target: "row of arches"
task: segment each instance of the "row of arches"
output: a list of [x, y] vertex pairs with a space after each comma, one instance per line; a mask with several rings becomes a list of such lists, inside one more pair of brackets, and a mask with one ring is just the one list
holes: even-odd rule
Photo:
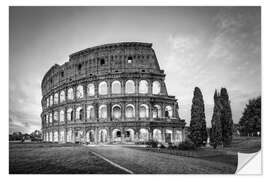
[[[136, 114], [135, 112], [136, 110], [134, 105], [132, 104], [127, 104], [127, 105], [123, 107], [119, 104], [115, 104], [111, 107], [111, 111], [110, 117], [113, 119], [121, 119], [123, 115], [127, 119], [131, 118], [135, 118]], [[89, 120], [93, 120], [93, 122], [96, 118], [103, 119], [108, 119], [108, 106], [105, 104], [103, 104], [98, 107], [98, 111], [96, 113], [95, 108], [95, 106], [89, 104], [86, 108], [86, 119]], [[67, 121], [80, 120], [84, 120], [84, 109], [80, 106], [78, 106], [75, 110], [75, 118], [74, 115], [74, 109], [70, 107], [70, 108], [67, 109], [66, 114]], [[58, 122], [58, 112], [59, 114], [59, 121], [64, 123], [65, 119], [65, 111], [66, 110], [62, 109], [59, 111], [54, 111], [53, 114], [53, 120], [52, 117], [52, 113], [46, 114], [45, 115], [45, 122], [49, 124], [50, 123], [52, 123], [52, 120]], [[140, 106], [139, 104], [138, 114], [139, 118], [149, 118], [150, 116], [150, 110], [148, 105], [146, 104], [141, 104]], [[157, 104], [152, 107], [152, 118], [162, 118], [162, 109], [160, 105]], [[165, 118], [172, 118], [173, 116], [173, 110], [171, 106], [167, 105], [164, 110], [164, 114]]]
[[[46, 99], [46, 107], [48, 107], [54, 104], [62, 103], [66, 101], [66, 98], [69, 100], [74, 100], [75, 96], [78, 99], [84, 98], [84, 88], [82, 85], [78, 85], [76, 88], [75, 94], [73, 88], [69, 88], [67, 91], [67, 97], [66, 96], [66, 94], [64, 90], [60, 91], [60, 95], [59, 93], [55, 93], [55, 94]], [[127, 80], [125, 83], [125, 87], [124, 92], [122, 92], [122, 86], [120, 80], [116, 80], [112, 82], [111, 87], [111, 94], [120, 94], [122, 93], [129, 94], [133, 94], [136, 92], [135, 83], [133, 80]], [[143, 94], [147, 94], [150, 92], [149, 88], [150, 88], [149, 84], [147, 80], [142, 80], [140, 81], [139, 82], [139, 88], [138, 93]], [[101, 95], [107, 95], [109, 94], [108, 89], [109, 89], [108, 85], [106, 81], [103, 81], [98, 84], [98, 94]], [[158, 95], [161, 91], [161, 85], [159, 81], [153, 81], [152, 84], [152, 94]], [[95, 84], [91, 83], [87, 85], [86, 93], [87, 91], [87, 96], [92, 97], [90, 96], [95, 96]]]
[[[120, 142], [133, 142], [137, 141], [146, 142], [152, 140], [159, 142], [168, 142], [168, 143], [172, 142], [176, 143], [183, 142], [183, 131], [179, 130], [172, 131], [171, 129], [166, 129], [162, 130], [157, 128], [152, 130], [152, 137], [148, 129], [144, 128], [139, 129], [136, 133], [133, 128], [128, 128], [123, 131], [123, 130], [116, 128], [109, 132], [107, 129], [101, 129], [97, 131], [93, 130], [88, 131], [84, 134], [82, 130], [75, 131], [68, 129], [66, 133], [66, 142], [76, 142], [99, 143], [106, 143], [111, 142], [115, 143]], [[65, 134], [64, 129], [57, 131], [50, 131], [46, 132], [44, 137], [45, 141], [58, 142], [65, 142]]]

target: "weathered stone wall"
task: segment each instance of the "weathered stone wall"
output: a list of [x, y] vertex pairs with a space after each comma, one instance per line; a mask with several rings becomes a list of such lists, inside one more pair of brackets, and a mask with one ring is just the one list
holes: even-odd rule
[[[41, 115], [44, 140], [54, 140], [54, 136], [57, 137], [57, 142], [77, 141], [79, 136], [83, 136], [79, 140], [85, 142], [88, 136], [87, 133], [90, 129], [94, 134], [92, 135], [96, 143], [103, 139], [105, 135], [111, 141], [113, 130], [120, 128], [123, 136], [126, 133], [130, 135], [132, 134], [133, 140], [140, 139], [141, 129], [147, 129], [148, 132], [147, 137], [152, 138], [154, 128], [160, 128], [162, 131], [154, 131], [162, 133], [166, 131], [172, 133], [172, 138], [177, 139], [174, 132], [182, 131], [185, 125], [184, 120], [179, 119], [177, 101], [174, 96], [169, 96], [164, 82], [165, 74], [160, 68], [151, 44], [147, 43], [118, 43], [104, 45], [86, 49], [70, 55], [70, 60], [66, 63], [60, 66], [56, 64], [45, 74], [42, 83], [42, 105], [43, 111]], [[133, 106], [134, 117], [129, 117], [126, 115], [128, 106]], [[112, 92], [112, 84], [117, 81], [119, 85], [117, 93]], [[90, 105], [94, 110], [94, 116], [90, 118], [89, 113]], [[114, 118], [114, 113], [121, 113], [119, 118]], [[116, 104], [119, 107], [117, 111], [113, 108]], [[126, 128], [130, 128], [134, 130], [125, 131]], [[128, 88], [135, 89], [130, 93]], [[103, 90], [107, 94], [100, 94]], [[107, 109], [101, 109], [104, 105]], [[93, 89], [89, 90], [90, 84]]]

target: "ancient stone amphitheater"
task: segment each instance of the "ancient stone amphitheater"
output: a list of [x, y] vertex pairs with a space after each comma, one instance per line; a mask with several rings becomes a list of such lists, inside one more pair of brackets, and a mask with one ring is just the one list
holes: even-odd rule
[[178, 112], [178, 106], [176, 98], [168, 95], [166, 86], [164, 80], [165, 76], [164, 71], [160, 69], [155, 53], [150, 43], [128, 42], [109, 44], [88, 48], [70, 55], [69, 61], [61, 65], [56, 64], [51, 67], [42, 80], [42, 113], [41, 113], [43, 137], [44, 141], [65, 143], [67, 142], [78, 143], [128, 143], [143, 142], [154, 140], [166, 143], [176, 143], [184, 140], [184, 133], [185, 121], [180, 119]]

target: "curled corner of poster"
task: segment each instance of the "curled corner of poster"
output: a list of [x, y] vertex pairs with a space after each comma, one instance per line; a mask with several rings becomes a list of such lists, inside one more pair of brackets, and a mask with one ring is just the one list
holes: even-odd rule
[[236, 174], [241, 175], [262, 175], [262, 164], [261, 155], [261, 151], [259, 151], [255, 153], [248, 153], [250, 154], [242, 153], [238, 153], [238, 164], [236, 172]]

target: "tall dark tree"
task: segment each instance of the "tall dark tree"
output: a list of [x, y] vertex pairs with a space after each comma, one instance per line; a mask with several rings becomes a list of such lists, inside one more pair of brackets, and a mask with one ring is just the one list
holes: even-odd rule
[[245, 108], [242, 116], [240, 119], [239, 123], [240, 127], [240, 131], [241, 135], [248, 136], [257, 136], [261, 134], [261, 97], [257, 97], [257, 98], [250, 100], [249, 101]]
[[222, 129], [222, 138], [223, 144], [224, 146], [228, 146], [230, 145], [232, 141], [233, 127], [232, 113], [231, 109], [230, 102], [227, 90], [226, 88], [221, 88], [220, 95], [220, 101], [222, 106], [221, 113], [221, 117], [220, 117]]
[[195, 87], [194, 92], [194, 94], [192, 102], [191, 112], [190, 131], [190, 135], [189, 137], [191, 140], [197, 147], [202, 145], [206, 143], [207, 139], [207, 134], [205, 117], [205, 113], [204, 102], [203, 97], [201, 91], [198, 87]]
[[213, 147], [216, 148], [217, 146], [222, 144], [222, 135], [221, 118], [221, 112], [222, 106], [219, 100], [219, 98], [216, 90], [215, 92], [214, 97], [214, 106], [212, 118], [211, 123], [212, 127], [210, 133], [210, 142]]

